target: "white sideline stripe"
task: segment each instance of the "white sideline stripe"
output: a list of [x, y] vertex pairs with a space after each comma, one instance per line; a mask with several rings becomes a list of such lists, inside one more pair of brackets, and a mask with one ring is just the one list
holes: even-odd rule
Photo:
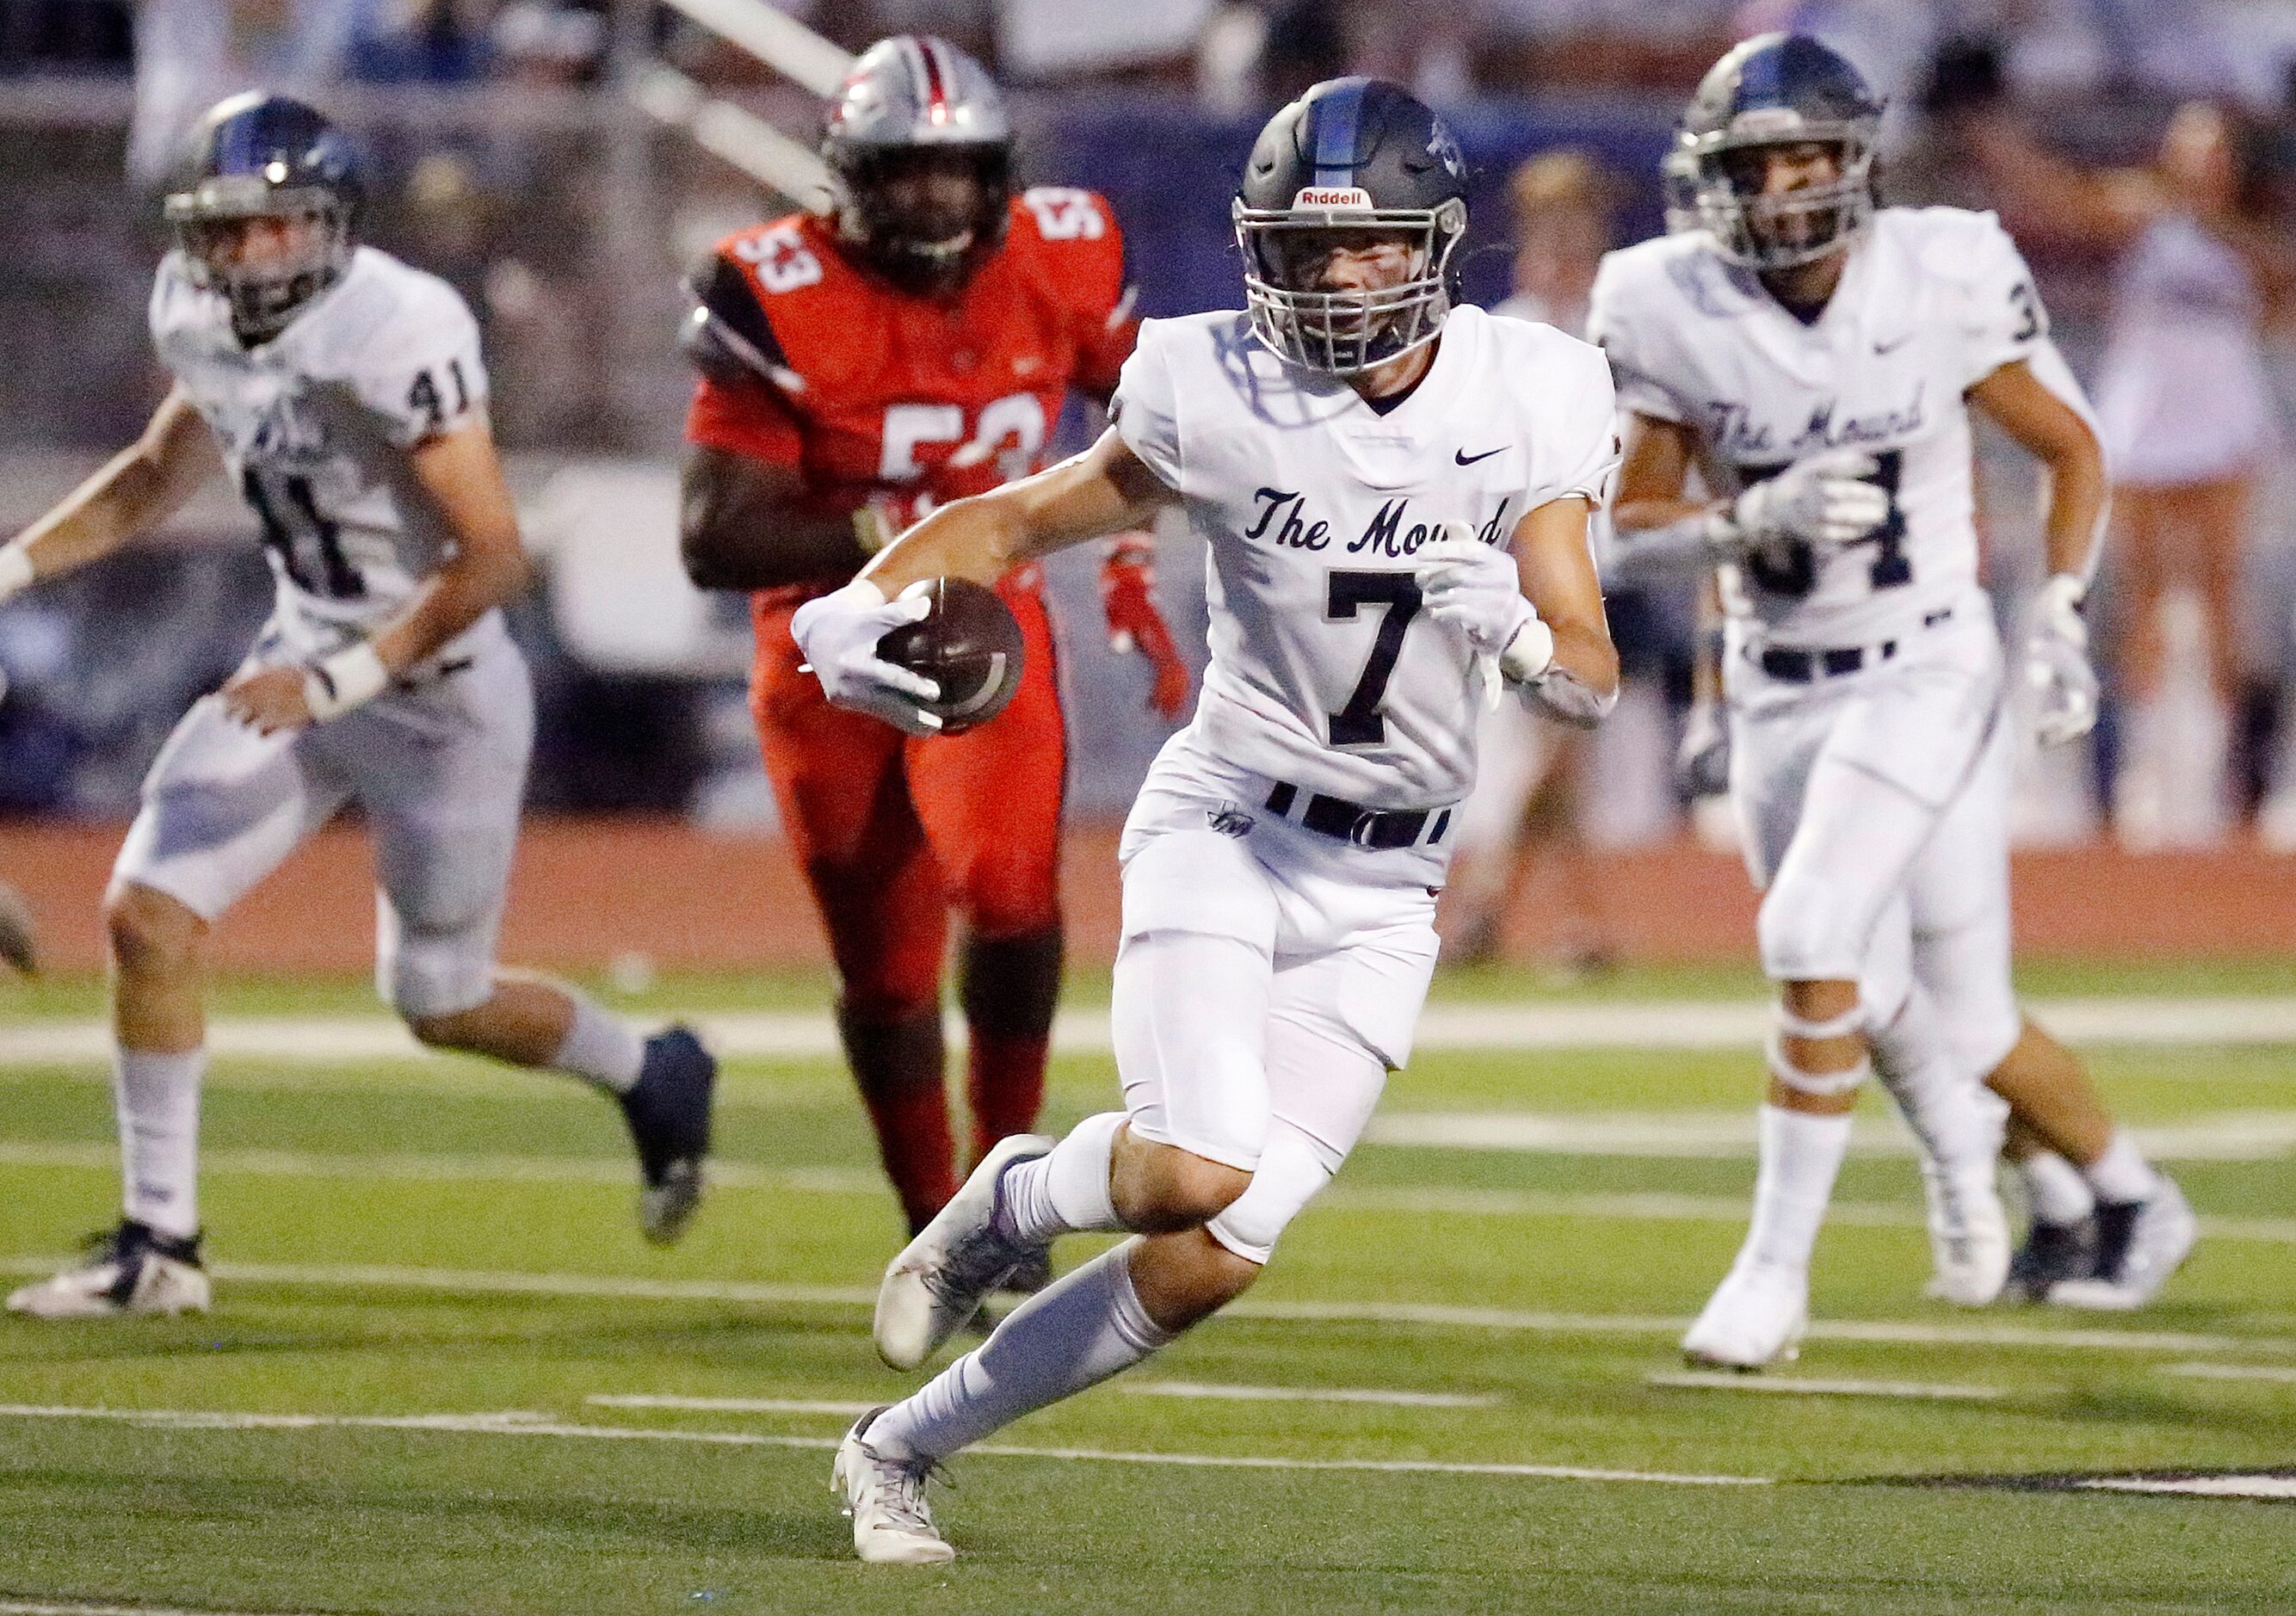
[[1810, 1396], [1862, 1398], [1937, 1401], [1991, 1401], [2011, 1395], [2005, 1388], [1980, 1385], [1755, 1375], [1726, 1371], [1685, 1371], [1652, 1374], [1645, 1377], [1645, 1384], [1661, 1388]]
[[2227, 1382], [2253, 1382], [2296, 1383], [2296, 1366], [2195, 1363], [2159, 1366], [2161, 1373], [2185, 1377]]
[[[0, 1418], [111, 1421], [163, 1430], [290, 1431], [366, 1429], [529, 1438], [591, 1439], [833, 1451], [842, 1438], [596, 1425], [558, 1422], [524, 1413], [390, 1416], [303, 1414], [261, 1414], [0, 1404]], [[1181, 1467], [1466, 1475], [1729, 1487], [1773, 1485], [1769, 1477], [1633, 1471], [1581, 1466], [1414, 1460], [1320, 1459], [985, 1444], [966, 1449], [968, 1456], [1062, 1459]]]
[[[758, 1282], [651, 1279], [638, 1276], [512, 1272], [374, 1265], [284, 1265], [217, 1263], [209, 1268], [219, 1280], [321, 1288], [399, 1288], [471, 1294], [532, 1294], [581, 1299], [619, 1299], [756, 1304], [873, 1307], [875, 1287]], [[1308, 1323], [1414, 1325], [1527, 1333], [1678, 1336], [1692, 1321], [1685, 1317], [1533, 1311], [1411, 1302], [1289, 1301], [1246, 1297], [1221, 1310], [1222, 1317]], [[1838, 1320], [1813, 1321], [1805, 1337], [1876, 1343], [2179, 1353], [2267, 1350], [2296, 1342], [2179, 1332], [2127, 1331], [2104, 1328], [2056, 1329], [2005, 1325]], [[0, 1258], [0, 1272], [38, 1275], [53, 1272], [73, 1259], [53, 1256]]]
[[[254, 1616], [254, 1613], [200, 1610], [196, 1611], [167, 1606], [65, 1604], [0, 1600], [0, 1616]], [[291, 1616], [285, 1612], [266, 1612], [263, 1616]]]
[[[1581, 1218], [1605, 1220], [1744, 1223], [1750, 1212], [1746, 1197], [1651, 1192], [1555, 1192], [1349, 1185], [1343, 1181], [1316, 1199], [1316, 1208], [1463, 1216]], [[360, 1154], [226, 1148], [204, 1153], [201, 1166], [207, 1173], [329, 1179], [438, 1180], [627, 1185], [633, 1169], [627, 1158], [537, 1157], [495, 1154]], [[712, 1160], [708, 1174], [712, 1186], [879, 1199], [888, 1193], [882, 1174], [835, 1168], [775, 1169]], [[0, 1167], [117, 1171], [117, 1146], [89, 1142], [0, 1142]], [[2296, 1246], [2296, 1218], [2202, 1216], [2201, 1231], [2210, 1239]], [[1918, 1208], [1890, 1203], [1836, 1202], [1828, 1207], [1827, 1222], [1833, 1226], [1923, 1227], [1925, 1217]]]
[[[1736, 1159], [1755, 1154], [1758, 1118], [1743, 1107], [1651, 1112], [1563, 1112], [1395, 1111], [1374, 1117], [1363, 1137], [1367, 1144], [1577, 1156]], [[2276, 1160], [2296, 1152], [2296, 1110], [2246, 1110], [2215, 1112], [2174, 1123], [2138, 1127], [2131, 1130], [2147, 1157], [2170, 1161], [2246, 1161]], [[1894, 1118], [1874, 1117], [1854, 1122], [1849, 1151], [1855, 1155], [1911, 1157], [1917, 1148], [1910, 1133]]]
[[713, 1413], [822, 1415], [854, 1419], [881, 1406], [882, 1402], [824, 1399], [688, 1396], [671, 1394], [593, 1394], [585, 1398], [585, 1405], [604, 1407]]
[[[1422, 1050], [1750, 1050], [1767, 1034], [1773, 1012], [1767, 1000], [1429, 1005], [1420, 1021], [1414, 1046]], [[2218, 1046], [2296, 1044], [2296, 997], [2077, 997], [2035, 1001], [2030, 1008], [2059, 1036], [2072, 1043]], [[209, 1023], [209, 1049], [217, 1055], [315, 1063], [439, 1058], [422, 1049], [396, 1020], [377, 1014], [321, 1017], [229, 1017]], [[835, 1055], [839, 1047], [832, 1021], [824, 1011], [703, 1012], [690, 1020], [720, 1054], [741, 1058], [790, 1058]], [[53, 1018], [0, 1028], [0, 1066], [109, 1062], [111, 1037], [102, 1021]], [[1054, 1021], [1054, 1048], [1063, 1054], [1106, 1054], [1111, 1049], [1106, 1010], [1094, 1007], [1062, 1011]], [[962, 1041], [962, 1020], [951, 1018], [950, 1037]]]
[[2221, 1475], [2177, 1479], [2100, 1478], [2087, 1480], [2078, 1483], [2082, 1489], [2144, 1494], [2186, 1495], [2257, 1499], [2296, 1499], [2296, 1477], [2279, 1475]]
[[1493, 1393], [1461, 1393], [1367, 1388], [1315, 1388], [1201, 1382], [1179, 1381], [1118, 1382], [1116, 1389], [1128, 1394], [1193, 1399], [1250, 1401], [1292, 1401], [1439, 1408], [1487, 1408], [1499, 1406], [1505, 1399]]

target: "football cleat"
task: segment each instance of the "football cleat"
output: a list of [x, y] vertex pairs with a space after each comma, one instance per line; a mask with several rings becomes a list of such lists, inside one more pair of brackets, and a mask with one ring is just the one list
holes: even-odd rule
[[211, 1284], [201, 1261], [198, 1237], [168, 1237], [133, 1219], [123, 1219], [114, 1231], [91, 1237], [85, 1261], [48, 1279], [20, 1288], [7, 1299], [7, 1310], [32, 1317], [60, 1320], [105, 1317], [133, 1314], [168, 1317], [209, 1310], [212, 1297]]
[[697, 1210], [704, 1187], [703, 1164], [709, 1149], [717, 1062], [689, 1029], [676, 1025], [647, 1038], [638, 1082], [619, 1098], [639, 1156], [643, 1179], [640, 1209], [640, 1229], [650, 1243], [666, 1245], [679, 1240]]
[[955, 1548], [941, 1538], [932, 1520], [924, 1492], [933, 1467], [928, 1463], [889, 1459], [876, 1452], [865, 1439], [869, 1425], [886, 1410], [881, 1407], [858, 1419], [840, 1444], [832, 1466], [832, 1488], [845, 1497], [843, 1512], [852, 1519], [855, 1550], [862, 1562], [873, 1563], [931, 1565], [947, 1563], [955, 1557]]
[[983, 1158], [957, 1193], [893, 1260], [882, 1276], [872, 1331], [882, 1358], [898, 1370], [914, 1369], [977, 1313], [985, 1299], [1038, 1248], [1007, 1237], [997, 1229], [1001, 1177], [1012, 1165], [1047, 1154], [1054, 1142], [1039, 1135], [1014, 1135], [999, 1141]]
[[2071, 1224], [2049, 1223], [2037, 1218], [2031, 1222], [2025, 1243], [2012, 1260], [2006, 1289], [2029, 1301], [2041, 1301], [2057, 1282], [2093, 1276], [2096, 1270], [2096, 1229], [2094, 1217]]
[[2139, 1202], [2098, 1202], [2095, 1216], [2097, 1243], [2094, 1276], [2062, 1281], [2049, 1287], [2046, 1300], [2054, 1304], [2087, 1310], [2128, 1311], [2149, 1303], [2187, 1258], [2198, 1236], [2197, 1218], [2175, 1182], [2156, 1171], [2154, 1194]]
[[2013, 1258], [2013, 1242], [2006, 1212], [1997, 1192], [1994, 1159], [1990, 1155], [1960, 1167], [1942, 1167], [1924, 1160], [1923, 1170], [1934, 1271], [1925, 1294], [1963, 1307], [1984, 1307], [1997, 1299], [2007, 1279]]
[[1695, 1366], [1750, 1372], [1794, 1360], [1808, 1322], [1808, 1276], [1805, 1271], [1772, 1264], [1741, 1262], [1732, 1267], [1680, 1344], [1685, 1359]]

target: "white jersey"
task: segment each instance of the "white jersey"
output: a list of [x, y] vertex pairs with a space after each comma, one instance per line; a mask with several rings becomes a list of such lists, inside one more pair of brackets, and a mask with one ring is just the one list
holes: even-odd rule
[[275, 338], [250, 350], [234, 335], [225, 299], [192, 283], [180, 253], [170, 252], [160, 267], [149, 314], [156, 351], [214, 433], [234, 480], [257, 516], [277, 587], [276, 621], [299, 651], [316, 650], [389, 618], [450, 553], [455, 538], [425, 499], [413, 496], [407, 451], [429, 437], [483, 418], [488, 392], [476, 324], [460, 296], [444, 282], [375, 250], [360, 247], [340, 282], [316, 299]]
[[1596, 349], [1554, 330], [1462, 308], [1449, 316], [1430, 371], [1402, 403], [1382, 414], [1341, 380], [1286, 364], [1258, 341], [1244, 314], [1224, 312], [1144, 323], [1113, 402], [1115, 424], [1135, 453], [1181, 496], [1193, 530], [1207, 543], [1210, 660], [1191, 734], [1207, 753], [1231, 765], [1376, 809], [1411, 809], [1454, 804], [1472, 786], [1479, 685], [1465, 636], [1422, 615], [1413, 557], [1449, 524], [1464, 524], [1487, 543], [1505, 545], [1525, 513], [1565, 496], [1602, 503], [1617, 458], [1611, 375]]
[[1751, 273], [1726, 263], [1702, 230], [1658, 238], [1607, 255], [1593, 291], [1590, 334], [1611, 357], [1625, 409], [1693, 430], [1701, 474], [1717, 491], [1734, 492], [1812, 454], [1860, 448], [1875, 461], [1874, 480], [1891, 495], [1890, 520], [1865, 539], [1821, 553], [1806, 545], [1724, 571], [1724, 596], [1741, 630], [1789, 647], [1852, 647], [1898, 637], [1975, 595], [1978, 584], [1972, 439], [1964, 391], [2005, 365], [2028, 358], [2051, 389], [2087, 410], [2047, 335], [2047, 320], [2023, 259], [1992, 214], [1936, 208], [1882, 209], [1852, 250], [1841, 283], [1818, 318], [1806, 324], [1772, 299]]
[[2168, 213], [2149, 225], [2118, 267], [2109, 340], [2099, 373], [2098, 406], [2106, 449], [2120, 481], [2143, 485], [2173, 484], [2237, 474], [2251, 468], [2276, 437], [2276, 420], [2259, 337], [2261, 303], [2249, 269], [2240, 255], [2187, 215]]

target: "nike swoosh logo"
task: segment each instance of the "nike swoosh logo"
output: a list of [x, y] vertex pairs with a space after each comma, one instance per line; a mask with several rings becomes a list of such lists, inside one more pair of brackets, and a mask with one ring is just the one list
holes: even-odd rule
[[1908, 332], [1891, 341], [1886, 343], [1876, 340], [1872, 350], [1877, 356], [1886, 355], [1902, 347], [1913, 338], [1915, 332]]
[[1507, 445], [1471, 456], [1465, 455], [1464, 448], [1455, 450], [1455, 462], [1461, 466], [1466, 466], [1504, 452]]

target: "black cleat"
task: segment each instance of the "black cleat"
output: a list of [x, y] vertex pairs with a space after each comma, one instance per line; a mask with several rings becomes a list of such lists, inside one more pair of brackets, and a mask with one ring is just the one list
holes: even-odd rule
[[644, 1183], [640, 1205], [641, 1229], [648, 1242], [667, 1246], [680, 1238], [698, 1208], [703, 1188], [703, 1162], [709, 1150], [717, 1063], [690, 1029], [676, 1025], [647, 1038], [640, 1077], [631, 1089], [619, 1096], [639, 1156]]
[[2036, 1218], [2030, 1226], [2027, 1240], [2013, 1259], [2005, 1291], [2028, 1301], [2045, 1300], [2050, 1287], [2061, 1281], [2090, 1277], [2097, 1272], [2097, 1227], [2094, 1218], [2070, 1224], [2045, 1222]]
[[998, 1289], [1001, 1293], [1022, 1299], [1036, 1294], [1049, 1286], [1054, 1278], [1049, 1247], [1039, 1247], [1035, 1249], [1007, 1274]]

